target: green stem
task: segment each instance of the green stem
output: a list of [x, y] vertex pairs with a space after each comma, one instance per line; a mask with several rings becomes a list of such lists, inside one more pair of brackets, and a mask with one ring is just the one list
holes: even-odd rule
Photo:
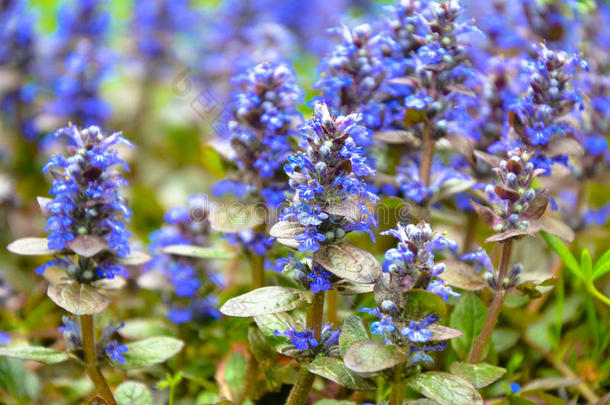
[[430, 123], [425, 120], [423, 129], [422, 146], [422, 158], [420, 168], [420, 179], [425, 187], [429, 187], [430, 183], [431, 175], [431, 171], [434, 153], [435, 144], [431, 132]]
[[404, 363], [403, 363], [396, 366], [394, 370], [394, 377], [392, 385], [392, 389], [389, 401], [389, 405], [402, 405], [404, 400], [406, 390], [405, 388], [405, 384], [403, 380]]
[[81, 315], [80, 318], [86, 367], [86, 371], [89, 377], [95, 386], [98, 395], [101, 396], [108, 405], [117, 405], [112, 392], [98, 366], [97, 365], [97, 357], [95, 345], [93, 315]]
[[[309, 393], [313, 385], [315, 379], [315, 375], [309, 372], [306, 368], [302, 367], [300, 371], [299, 376], [288, 397], [286, 405], [302, 405], [306, 404]], [[311, 328], [314, 332], [314, 335], [317, 340], [320, 336], [321, 331], [324, 305], [324, 292], [323, 291], [314, 294], [312, 305], [307, 309], [307, 326]]]
[[[242, 397], [238, 401], [239, 404], [243, 403], [245, 399], [251, 397], [256, 390], [256, 383], [258, 372], [258, 365], [255, 357], [251, 352], [247, 362], [245, 385]], [[252, 276], [252, 280], [253, 290], [264, 286], [264, 256], [250, 253], [250, 264]]]
[[327, 294], [326, 304], [327, 306], [326, 312], [327, 318], [327, 322], [328, 322], [334, 325], [338, 325], [338, 294], [336, 290], [329, 290]]
[[506, 276], [508, 269], [512, 247], [512, 239], [509, 239], [503, 243], [502, 254], [499, 269], [499, 273], [497, 281], [499, 290], [497, 290], [489, 310], [480, 334], [468, 358], [468, 363], [474, 364], [478, 362], [489, 339], [490, 339], [498, 318], [506, 296], [506, 291], [502, 285], [502, 281]]
[[598, 290], [596, 288], [593, 283], [589, 283], [587, 286], [588, 291], [595, 297], [607, 305], [610, 306], [610, 298], [609, 298], [604, 295]]

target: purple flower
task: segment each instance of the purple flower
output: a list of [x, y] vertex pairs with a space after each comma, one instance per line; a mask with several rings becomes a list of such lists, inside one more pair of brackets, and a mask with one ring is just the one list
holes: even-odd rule
[[318, 347], [318, 342], [314, 336], [314, 331], [307, 327], [304, 331], [297, 331], [294, 326], [282, 332], [275, 330], [274, 332], [274, 336], [284, 336], [290, 339], [292, 344], [300, 351], [305, 351], [311, 348]]
[[306, 228], [304, 232], [296, 236], [295, 240], [299, 243], [298, 250], [302, 252], [309, 251], [313, 253], [317, 251], [320, 246], [320, 242], [325, 242], [326, 238], [324, 234], [318, 232], [315, 226], [311, 226]]
[[117, 361], [123, 365], [126, 361], [123, 355], [129, 351], [127, 346], [119, 344], [116, 340], [111, 340], [104, 348], [104, 349], [109, 358]]

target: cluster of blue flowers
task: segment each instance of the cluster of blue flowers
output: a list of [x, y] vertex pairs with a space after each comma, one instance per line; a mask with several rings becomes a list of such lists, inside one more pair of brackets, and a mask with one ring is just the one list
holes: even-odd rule
[[113, 57], [105, 46], [110, 26], [110, 14], [104, 9], [107, 4], [105, 0], [86, 0], [72, 2], [63, 4], [58, 13], [58, 28], [50, 48], [52, 52], [43, 59], [48, 71], [46, 75], [53, 92], [53, 98], [46, 103], [47, 111], [64, 119], [72, 121], [80, 125], [101, 125], [109, 119], [111, 112], [110, 104], [101, 97], [100, 92], [101, 82], [110, 70]]
[[134, 4], [134, 11], [132, 25], [136, 38], [137, 49], [141, 56], [151, 63], [160, 63], [173, 56], [171, 53], [175, 35], [189, 30], [196, 22], [196, 15], [191, 6], [191, 0], [156, 0], [152, 1], [136, 0]]
[[36, 129], [34, 121], [35, 115], [32, 110], [32, 105], [38, 92], [31, 76], [35, 73], [35, 54], [36, 38], [34, 30], [34, 19], [32, 14], [27, 11], [25, 2], [18, 0], [12, 0], [4, 3], [0, 9], [0, 67], [3, 71], [2, 75], [10, 75], [7, 79], [12, 82], [10, 88], [4, 89], [0, 95], [0, 110], [7, 116], [3, 118], [14, 120], [13, 124], [27, 139], [34, 139], [36, 135]]
[[[125, 363], [124, 353], [129, 351], [127, 346], [119, 343], [116, 339], [111, 338], [118, 330], [124, 326], [124, 323], [116, 325], [109, 325], [103, 329], [100, 339], [96, 341], [96, 349], [98, 356], [104, 356], [109, 359], [115, 360], [121, 363]], [[73, 351], [83, 349], [83, 344], [80, 321], [70, 316], [63, 316], [62, 321], [63, 325], [59, 327], [59, 331], [67, 342], [70, 350]]]
[[410, 319], [408, 314], [405, 315], [404, 301], [395, 298], [414, 288], [424, 289], [437, 295], [445, 301], [451, 296], [460, 296], [443, 281], [436, 277], [445, 270], [445, 264], [435, 264], [435, 253], [448, 249], [453, 250], [457, 249], [457, 244], [443, 235], [433, 232], [427, 223], [422, 222], [417, 225], [410, 224], [406, 225], [398, 224], [396, 229], [391, 229], [381, 234], [394, 236], [398, 241], [396, 248], [389, 249], [385, 254], [384, 271], [390, 273], [389, 283], [386, 287], [389, 292], [381, 301], [378, 308], [359, 308], [360, 311], [379, 318], [371, 324], [371, 332], [382, 337], [385, 343], [403, 346], [409, 346], [411, 353], [410, 364], [415, 364], [421, 361], [430, 362], [431, 358], [427, 353], [447, 347], [446, 342], [430, 342], [434, 334], [429, 327], [440, 320], [433, 312], [420, 319]]
[[296, 355], [300, 358], [306, 357], [313, 359], [316, 355], [321, 354], [328, 356], [336, 356], [338, 353], [338, 342], [341, 331], [341, 328], [334, 329], [332, 324], [326, 323], [322, 326], [320, 337], [316, 340], [314, 331], [308, 327], [301, 331], [297, 330], [297, 327], [293, 326], [283, 331], [274, 331], [274, 336], [284, 336], [290, 339], [291, 343], [299, 353]]
[[[66, 136], [68, 156], [54, 155], [43, 168], [44, 173], [50, 172], [54, 180], [50, 192], [53, 196], [52, 201], [45, 203], [43, 208], [49, 215], [45, 231], [49, 232], [48, 239], [48, 247], [58, 251], [54, 259], [37, 270], [41, 272], [50, 265], [64, 267], [70, 276], [82, 283], [89, 283], [101, 278], [112, 278], [116, 275], [127, 276], [125, 268], [117, 262], [130, 254], [129, 235], [124, 223], [132, 214], [118, 188], [127, 184], [115, 166], [120, 165], [127, 170], [128, 166], [119, 156], [115, 147], [122, 144], [130, 147], [134, 146], [119, 133], [105, 134], [100, 128], [93, 126], [81, 129], [75, 126], [63, 127], [55, 132], [55, 136]], [[78, 254], [81, 250], [78, 246], [82, 241], [91, 250], [85, 253], [89, 260], [75, 262], [71, 257], [74, 252]]]
[[290, 255], [279, 259], [274, 264], [272, 268], [278, 272], [290, 273], [291, 277], [296, 281], [304, 288], [308, 289], [315, 293], [323, 291], [328, 291], [332, 288], [332, 283], [339, 278], [334, 275], [318, 264], [314, 264], [313, 269], [309, 260], [297, 260], [294, 255]]
[[496, 171], [500, 180], [495, 185], [491, 184], [487, 185], [485, 189], [488, 201], [492, 208], [489, 217], [482, 219], [498, 233], [513, 229], [527, 230], [530, 220], [540, 218], [546, 208], [548, 199], [544, 190], [540, 189], [536, 190], [532, 187], [532, 183], [536, 176], [542, 173], [544, 169], [536, 169], [531, 154], [517, 147], [508, 153], [508, 160], [502, 160]]
[[516, 143], [511, 144], [511, 147], [522, 145], [530, 150], [537, 152], [533, 162], [537, 168], [543, 168], [548, 175], [554, 162], [567, 165], [567, 153], [554, 154], [550, 152], [549, 147], [552, 141], [558, 138], [566, 136], [575, 136], [575, 128], [563, 118], [573, 111], [575, 106], [584, 107], [581, 94], [573, 89], [571, 80], [579, 68], [589, 70], [587, 62], [575, 55], [569, 55], [562, 51], [552, 51], [543, 44], [536, 45], [537, 59], [530, 61], [524, 61], [522, 65], [522, 73], [528, 80], [529, 86], [524, 95], [519, 99], [515, 100], [511, 108], [511, 124], [518, 138]]
[[[302, 151], [289, 156], [284, 169], [290, 178], [289, 183], [294, 192], [294, 200], [282, 211], [282, 219], [296, 221], [305, 228], [296, 238], [299, 251], [317, 252], [321, 243], [331, 243], [342, 239], [346, 233], [357, 230], [367, 231], [372, 235], [371, 227], [374, 223], [374, 218], [367, 204], [376, 202], [378, 197], [367, 189], [365, 178], [374, 175], [361, 147], [357, 146], [353, 139], [358, 133], [363, 133], [367, 130], [359, 124], [361, 117], [357, 114], [336, 117], [331, 114], [326, 103], [316, 102], [314, 116], [299, 127], [301, 138], [299, 145]], [[344, 212], [340, 207], [346, 207]]]
[[218, 319], [220, 314], [216, 307], [218, 301], [212, 291], [217, 287], [223, 287], [225, 283], [223, 277], [209, 269], [209, 263], [204, 263], [199, 259], [167, 254], [162, 252], [163, 247], [175, 245], [186, 245], [201, 246], [207, 244], [210, 231], [210, 227], [208, 219], [209, 209], [207, 198], [201, 194], [189, 197], [187, 206], [172, 207], [164, 216], [165, 226], [151, 233], [149, 249], [154, 258], [145, 265], [145, 270], [159, 270], [170, 280], [176, 297], [171, 304], [167, 315], [169, 319], [176, 323], [199, 322], [209, 318]]

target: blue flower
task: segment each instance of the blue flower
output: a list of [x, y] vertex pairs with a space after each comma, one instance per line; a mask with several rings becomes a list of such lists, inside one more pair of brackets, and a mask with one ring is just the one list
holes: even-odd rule
[[307, 275], [310, 281], [309, 289], [313, 292], [317, 293], [321, 291], [328, 291], [331, 287], [331, 283], [330, 279], [333, 275], [333, 274], [325, 270], [319, 265], [315, 265], [312, 271]]
[[123, 365], [126, 361], [123, 355], [129, 351], [127, 346], [120, 344], [115, 340], [111, 340], [108, 344], [104, 346], [104, 349], [109, 358], [117, 361]]
[[304, 252], [309, 251], [314, 253], [318, 250], [320, 246], [320, 242], [324, 242], [326, 239], [325, 235], [317, 231], [316, 227], [311, 226], [306, 228], [304, 232], [296, 236], [295, 240], [299, 243], [298, 250]]
[[423, 319], [419, 321], [413, 320], [409, 320], [409, 326], [405, 327], [401, 329], [400, 333], [408, 338], [411, 342], [418, 343], [422, 343], [426, 342], [430, 340], [432, 336], [432, 331], [426, 328], [432, 324], [439, 320], [439, 318], [432, 314], [427, 316]]
[[384, 340], [388, 345], [392, 343], [389, 335], [393, 333], [396, 329], [394, 324], [393, 317], [385, 314], [381, 312], [378, 308], [370, 308], [362, 307], [358, 309], [361, 312], [366, 312], [370, 315], [378, 317], [380, 321], [375, 321], [371, 323], [371, 333], [382, 336]]
[[450, 286], [445, 282], [441, 280], [438, 279], [431, 281], [427, 288], [427, 291], [431, 292], [437, 295], [443, 299], [443, 301], [447, 301], [450, 296], [460, 296], [461, 294], [454, 292]]
[[475, 251], [468, 253], [464, 254], [459, 258], [462, 260], [469, 261], [473, 262], [473, 263], [478, 270], [484, 269], [488, 270], [492, 270], [493, 266], [491, 260], [484, 249], [480, 248]]
[[304, 331], [297, 331], [294, 326], [282, 332], [275, 330], [274, 332], [274, 336], [284, 336], [290, 339], [292, 344], [300, 351], [305, 351], [311, 348], [318, 347], [318, 342], [314, 336], [314, 331], [307, 327]]

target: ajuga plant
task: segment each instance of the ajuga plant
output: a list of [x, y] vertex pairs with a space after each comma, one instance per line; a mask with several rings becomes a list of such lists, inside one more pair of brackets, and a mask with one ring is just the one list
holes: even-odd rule
[[236, 88], [227, 121], [221, 128], [221, 137], [215, 145], [218, 151], [234, 164], [236, 170], [228, 174], [229, 178], [221, 181], [213, 187], [212, 192], [216, 197], [229, 193], [241, 199], [233, 204], [220, 204], [212, 211], [210, 219], [212, 226], [215, 230], [227, 233], [227, 241], [243, 246], [250, 256], [251, 261], [253, 282], [256, 287], [264, 284], [263, 259], [273, 240], [268, 237], [265, 222], [270, 216], [267, 211], [274, 212], [285, 199], [284, 193], [288, 190], [286, 176], [281, 167], [292, 150], [291, 139], [294, 135], [294, 121], [300, 116], [295, 107], [303, 94], [292, 71], [287, 65], [264, 63], [248, 69], [245, 73], [237, 75], [232, 81]]
[[[314, 117], [298, 127], [300, 134], [299, 151], [289, 156], [284, 168], [290, 178], [289, 183], [294, 195], [282, 212], [280, 221], [271, 228], [270, 233], [279, 242], [296, 250], [293, 255], [279, 260], [276, 268], [292, 278], [298, 288], [276, 286], [260, 288], [226, 302], [220, 310], [227, 315], [245, 317], [253, 316], [263, 335], [271, 339], [280, 353], [293, 356], [302, 367], [288, 399], [288, 404], [301, 404], [305, 402], [317, 374], [354, 389], [371, 389], [370, 385], [348, 371], [338, 357], [337, 340], [339, 333], [331, 324], [322, 324], [325, 292], [338, 289], [352, 295], [362, 290], [362, 285], [374, 283], [381, 273], [381, 266], [371, 254], [346, 242], [345, 235], [353, 231], [371, 231], [369, 227], [375, 223], [370, 208], [378, 198], [367, 190], [363, 177], [374, 175], [361, 149], [350, 136], [367, 130], [358, 124], [360, 116], [355, 114], [334, 117], [324, 102], [316, 102]], [[307, 307], [307, 314], [305, 324], [286, 312]]]
[[147, 339], [124, 345], [112, 337], [121, 325], [110, 324], [102, 331], [99, 339], [95, 339], [94, 315], [102, 313], [111, 302], [108, 292], [120, 288], [128, 274], [127, 268], [143, 264], [149, 258], [145, 254], [131, 251], [128, 232], [124, 223], [132, 215], [119, 188], [127, 184], [116, 166], [129, 167], [119, 156], [116, 147], [120, 145], [134, 146], [119, 133], [106, 134], [96, 126], [81, 128], [71, 125], [55, 131], [55, 136], [66, 137], [66, 154], [54, 155], [43, 168], [43, 172], [51, 174], [53, 181], [50, 193], [53, 199], [39, 197], [40, 208], [47, 217], [46, 238], [22, 238], [7, 246], [11, 252], [23, 255], [46, 255], [54, 258], [35, 270], [37, 274], [44, 274], [50, 282], [47, 294], [52, 301], [73, 316], [66, 316], [60, 330], [67, 339], [69, 351], [62, 352], [49, 348], [33, 346], [5, 348], [2, 354], [51, 364], [70, 360], [82, 364], [95, 387], [96, 393], [108, 404], [116, 404], [113, 394], [100, 369], [102, 362], [109, 361], [112, 366], [127, 369], [139, 368], [166, 360], [182, 349], [182, 342], [176, 339], [163, 337]]
[[498, 179], [496, 183], [487, 185], [485, 189], [488, 207], [473, 201], [471, 203], [481, 220], [491, 227], [495, 234], [487, 238], [486, 242], [498, 242], [501, 246], [501, 259], [497, 271], [492, 268], [481, 250], [476, 254], [466, 255], [464, 259], [482, 260], [488, 270], [483, 276], [486, 282], [495, 295], [480, 334], [468, 358], [469, 363], [476, 363], [480, 358], [496, 323], [508, 290], [515, 289], [534, 297], [538, 294], [535, 289], [536, 282], [519, 280], [521, 270], [520, 265], [509, 269], [511, 254], [514, 240], [534, 235], [541, 231], [545, 231], [569, 241], [574, 238], [574, 234], [568, 226], [549, 215], [550, 206], [548, 190], [544, 188], [534, 189], [533, 183], [537, 176], [545, 172], [544, 168], [536, 168], [534, 159], [531, 154], [519, 147], [508, 152], [507, 159], [501, 161], [495, 169]]
[[[360, 316], [352, 315], [345, 320], [339, 341], [345, 364], [348, 369], [367, 377], [379, 375], [392, 384], [392, 389], [388, 403], [392, 405], [403, 403], [407, 385], [418, 391], [422, 389], [421, 383], [429, 378], [448, 381], [471, 395], [478, 395], [475, 389], [466, 381], [447, 373], [422, 373], [421, 364], [433, 364], [433, 354], [447, 347], [447, 340], [462, 336], [461, 331], [437, 324], [447, 313], [445, 303], [450, 296], [460, 296], [439, 277], [445, 269], [445, 264], [435, 262], [435, 255], [444, 250], [457, 250], [457, 244], [443, 235], [433, 232], [427, 222], [405, 225], [398, 223], [397, 228], [381, 233], [398, 239], [398, 245], [385, 253], [384, 272], [374, 285], [376, 308], [363, 307], [358, 310], [377, 318], [370, 326], [370, 331]], [[370, 333], [380, 338], [375, 340]]]
[[217, 308], [216, 290], [225, 286], [225, 282], [222, 276], [212, 270], [210, 261], [205, 259], [215, 259], [230, 258], [231, 254], [218, 249], [207, 247], [210, 243], [210, 235], [211, 231], [209, 221], [210, 206], [206, 196], [202, 195], [194, 195], [189, 197], [187, 206], [173, 207], [164, 215], [164, 227], [151, 233], [149, 250], [153, 257], [145, 266], [145, 271], [158, 270], [169, 280], [173, 288], [173, 296], [170, 300], [167, 316], [173, 322], [179, 324], [190, 322], [200, 323], [208, 319], [218, 319], [220, 315]]

